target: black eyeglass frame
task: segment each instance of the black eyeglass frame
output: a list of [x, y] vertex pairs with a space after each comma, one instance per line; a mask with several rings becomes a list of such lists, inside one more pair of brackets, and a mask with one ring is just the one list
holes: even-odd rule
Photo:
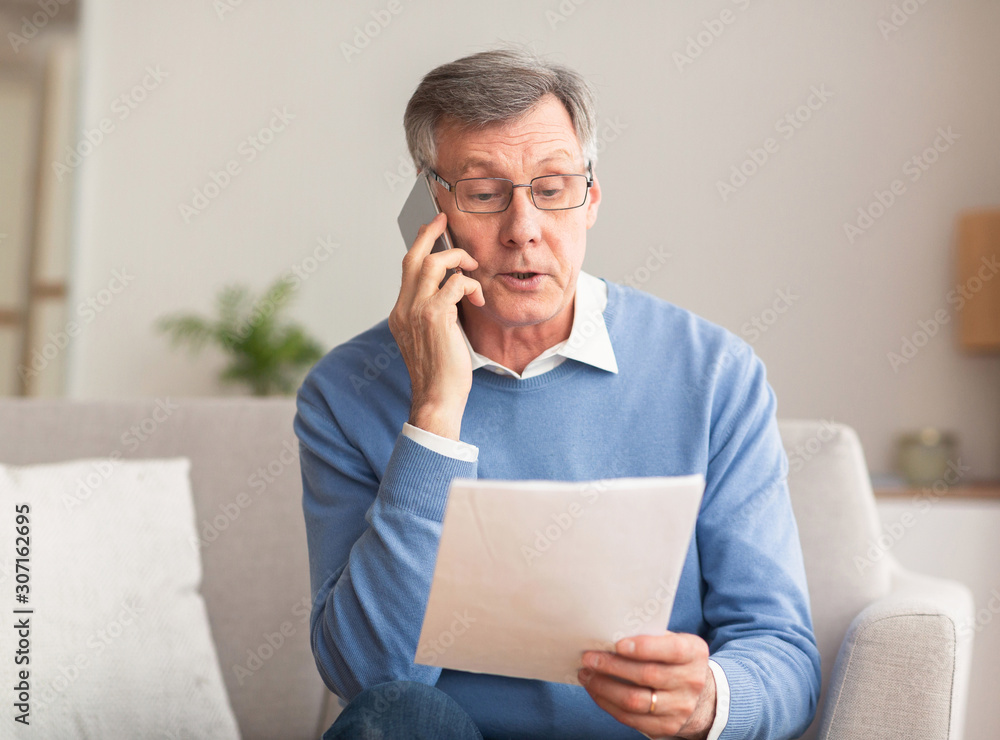
[[[460, 212], [479, 214], [490, 214], [501, 213], [507, 210], [513, 201], [514, 192], [517, 187], [529, 187], [529, 198], [533, 206], [539, 210], [550, 211], [570, 210], [581, 207], [586, 204], [587, 194], [593, 183], [592, 163], [588, 162], [587, 167], [588, 171], [587, 175], [572, 173], [545, 175], [534, 178], [527, 184], [516, 184], [508, 178], [463, 178], [451, 184], [446, 181], [430, 167], [424, 169], [428, 176], [440, 184], [447, 190], [452, 193], [455, 200], [456, 207]], [[503, 209], [492, 211], [469, 211], [462, 209], [457, 200], [457, 189], [458, 183], [469, 180], [499, 180], [511, 183], [512, 189], [507, 203]], [[580, 177], [586, 177], [586, 189], [583, 200], [579, 205], [560, 208], [543, 208], [538, 206], [534, 200], [532, 184], [537, 180], [547, 177], [567, 177], [565, 176]]]

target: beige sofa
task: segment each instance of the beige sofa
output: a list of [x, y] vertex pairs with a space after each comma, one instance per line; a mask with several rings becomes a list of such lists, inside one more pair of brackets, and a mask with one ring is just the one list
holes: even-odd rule
[[[292, 399], [231, 399], [154, 399], [130, 401], [0, 400], [0, 462], [14, 464], [53, 462], [121, 453], [124, 458], [189, 457], [204, 571], [202, 590], [226, 688], [244, 739], [318, 739], [339, 712], [339, 703], [320, 681], [308, 640], [309, 583]], [[816, 720], [805, 737], [842, 738], [961, 738], [971, 653], [972, 631], [960, 627], [973, 619], [972, 594], [961, 584], [906, 573], [889, 554], [869, 557], [880, 530], [861, 446], [850, 427], [825, 422], [783, 421], [779, 424], [790, 462], [789, 484], [803, 544], [817, 638], [823, 661], [823, 693]], [[270, 634], [280, 631], [288, 635], [284, 645], [259, 663], [251, 658]], [[225, 529], [227, 535], [213, 539], [212, 532]]]

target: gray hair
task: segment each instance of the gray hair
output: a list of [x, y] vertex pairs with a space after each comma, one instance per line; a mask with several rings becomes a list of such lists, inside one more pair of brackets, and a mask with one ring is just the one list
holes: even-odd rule
[[445, 118], [454, 119], [459, 125], [476, 128], [513, 121], [530, 111], [545, 94], [553, 94], [563, 103], [571, 118], [585, 161], [597, 164], [597, 124], [595, 98], [592, 88], [580, 74], [565, 66], [546, 62], [533, 53], [519, 48], [506, 48], [479, 52], [440, 66], [425, 75], [408, 102], [404, 116], [404, 126], [408, 148], [418, 171], [436, 163], [436, 127]]

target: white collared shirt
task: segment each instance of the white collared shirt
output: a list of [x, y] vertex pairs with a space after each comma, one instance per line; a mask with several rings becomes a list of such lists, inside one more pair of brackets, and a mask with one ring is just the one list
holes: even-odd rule
[[546, 350], [528, 364], [520, 375], [514, 371], [476, 352], [472, 347], [463, 327], [462, 334], [471, 356], [474, 370], [480, 367], [486, 367], [497, 374], [504, 374], [523, 379], [542, 374], [556, 367], [566, 359], [574, 359], [616, 373], [618, 369], [614, 353], [603, 317], [603, 312], [607, 303], [607, 283], [581, 270], [578, 277], [577, 287], [574, 297], [574, 317], [570, 335], [566, 340]]

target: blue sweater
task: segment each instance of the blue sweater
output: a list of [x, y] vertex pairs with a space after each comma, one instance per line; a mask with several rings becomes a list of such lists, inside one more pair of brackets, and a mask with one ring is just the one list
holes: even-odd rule
[[721, 739], [797, 737], [813, 719], [820, 687], [820, 662], [812, 627], [801, 549], [786, 482], [788, 465], [775, 420], [776, 401], [761, 361], [746, 342], [721, 327], [645, 292], [610, 282], [604, 316], [620, 372], [614, 373], [571, 359], [536, 377], [520, 379], [477, 368], [463, 418], [461, 438], [479, 447], [479, 460], [470, 462], [434, 452], [400, 432], [409, 415], [411, 392], [408, 370], [385, 320], [332, 350], [310, 372], [299, 391], [294, 428], [299, 440], [313, 603], [310, 622], [311, 645], [321, 677], [334, 693], [348, 700], [369, 686], [393, 679], [429, 683], [448, 693], [469, 713], [486, 738], [642, 739], [643, 735], [611, 718], [578, 686], [436, 668], [413, 663], [432, 577], [449, 483], [453, 478], [586, 480], [616, 477], [704, 474], [706, 489], [667, 629], [703, 636], [730, 687], [729, 717]]

